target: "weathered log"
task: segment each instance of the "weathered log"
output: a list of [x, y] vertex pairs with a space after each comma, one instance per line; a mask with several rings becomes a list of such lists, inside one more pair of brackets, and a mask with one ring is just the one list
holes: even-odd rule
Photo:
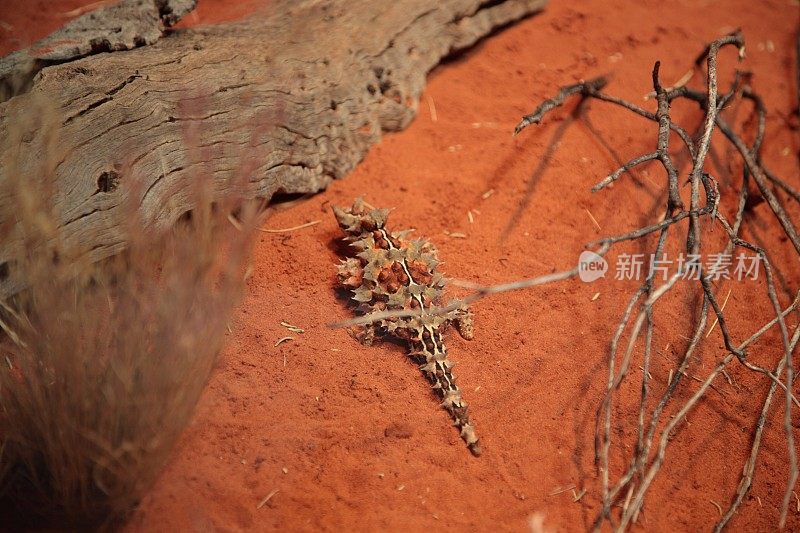
[[[3, 148], [0, 182], [7, 181], [9, 167], [25, 177], [39, 171], [52, 139], [44, 120], [30, 120], [40, 102], [50, 102], [55, 110], [59, 149], [52, 183], [53, 199], [64, 239], [84, 247], [95, 261], [115, 253], [125, 247], [124, 202], [135, 202], [147, 224], [169, 225], [191, 208], [191, 184], [200, 172], [212, 175], [217, 193], [222, 194], [244, 162], [249, 176], [241, 191], [247, 198], [269, 198], [277, 192], [306, 193], [321, 191], [334, 179], [347, 175], [384, 132], [402, 130], [414, 117], [427, 73], [444, 57], [470, 46], [493, 30], [542, 9], [547, 0], [396, 0], [390, 3], [367, 0], [277, 0], [243, 22], [172, 32], [148, 45], [124, 51], [90, 50], [87, 57], [46, 65], [33, 78], [25, 92], [0, 103], [0, 144]], [[0, 244], [0, 294], [15, 290], [13, 255], [15, 238]], [[14, 208], [9, 195], [0, 196], [0, 212]], [[405, 163], [398, 161], [398, 178]]]
[[123, 0], [119, 3], [98, 9], [75, 19], [29, 48], [12, 53], [0, 59], [0, 101], [5, 101], [14, 94], [28, 90], [35, 74], [47, 66], [63, 63], [101, 52], [122, 51], [153, 44], [163, 36], [165, 31], [196, 6], [196, 0]]

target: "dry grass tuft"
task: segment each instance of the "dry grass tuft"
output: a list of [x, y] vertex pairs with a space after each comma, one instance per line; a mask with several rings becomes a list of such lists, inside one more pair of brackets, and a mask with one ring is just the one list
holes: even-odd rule
[[27, 288], [3, 302], [0, 316], [3, 338], [0, 342], [0, 494], [3, 520], [15, 515], [22, 526], [55, 524], [59, 527], [109, 527], [124, 519], [159, 473], [182, 430], [186, 427], [223, 343], [225, 331], [243, 285], [245, 265], [255, 225], [255, 214], [238, 211], [240, 224], [235, 227], [227, 219], [236, 206], [232, 200], [212, 203], [210, 190], [197, 186], [195, 208], [168, 232], [148, 229], [134, 206], [127, 210], [126, 251], [100, 263], [87, 259], [90, 252], [63, 238], [57, 228], [58, 214], [47, 184], [58, 151], [54, 141], [40, 172], [32, 173], [15, 167], [13, 144], [3, 147], [0, 185], [11, 209], [0, 210], [0, 251], [14, 245], [14, 283]]

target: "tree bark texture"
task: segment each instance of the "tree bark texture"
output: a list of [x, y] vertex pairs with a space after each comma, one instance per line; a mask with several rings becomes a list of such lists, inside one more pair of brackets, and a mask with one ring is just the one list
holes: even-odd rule
[[[383, 133], [404, 129], [414, 117], [427, 73], [445, 57], [464, 49], [495, 30], [542, 9], [547, 0], [399, 0], [380, 2], [369, 0], [275, 0], [243, 22], [172, 31], [167, 28], [192, 7], [193, 0], [127, 0], [118, 5], [85, 15], [35, 46], [0, 60], [0, 82], [6, 89], [0, 108], [0, 183], [8, 182], [11, 169], [18, 176], [36, 176], [50, 160], [49, 189], [63, 239], [89, 251], [91, 260], [103, 259], [125, 248], [126, 205], [133, 204], [147, 225], [170, 225], [192, 208], [192, 185], [201, 176], [211, 177], [215, 194], [227, 194], [233, 186], [247, 198], [270, 198], [276, 193], [314, 193], [351, 171]], [[0, 293], [14, 292], [13, 259], [18, 240], [13, 232], [0, 247]], [[0, 210], [14, 209], [13, 197], [0, 192]], [[398, 179], [402, 179], [404, 162], [398, 161]]]

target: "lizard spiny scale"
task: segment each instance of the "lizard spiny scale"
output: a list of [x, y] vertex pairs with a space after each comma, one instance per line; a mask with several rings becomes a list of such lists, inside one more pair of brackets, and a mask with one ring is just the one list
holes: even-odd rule
[[469, 416], [468, 409], [451, 371], [454, 363], [448, 359], [444, 339], [445, 330], [453, 323], [464, 339], [472, 339], [472, 313], [464, 306], [445, 315], [429, 314], [425, 310], [440, 306], [445, 278], [435, 270], [438, 263], [436, 248], [426, 239], [407, 239], [408, 231], [390, 232], [384, 227], [390, 210], [369, 208], [362, 199], [357, 199], [350, 208], [333, 207], [334, 214], [353, 253], [338, 266], [338, 282], [349, 291], [357, 313], [366, 314], [374, 311], [421, 310], [421, 315], [385, 318], [365, 326], [360, 340], [365, 344], [371, 344], [376, 336], [391, 335], [405, 341], [409, 348], [409, 356], [419, 367], [442, 402], [442, 407], [449, 413], [470, 451], [477, 456], [481, 453], [477, 435]]

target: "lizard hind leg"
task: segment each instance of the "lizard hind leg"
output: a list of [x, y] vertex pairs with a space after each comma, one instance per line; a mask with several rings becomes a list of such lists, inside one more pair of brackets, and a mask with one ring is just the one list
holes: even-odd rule
[[451, 312], [450, 316], [448, 317], [454, 325], [460, 336], [466, 340], [472, 340], [474, 336], [473, 321], [473, 315], [468, 306], [463, 306]]

